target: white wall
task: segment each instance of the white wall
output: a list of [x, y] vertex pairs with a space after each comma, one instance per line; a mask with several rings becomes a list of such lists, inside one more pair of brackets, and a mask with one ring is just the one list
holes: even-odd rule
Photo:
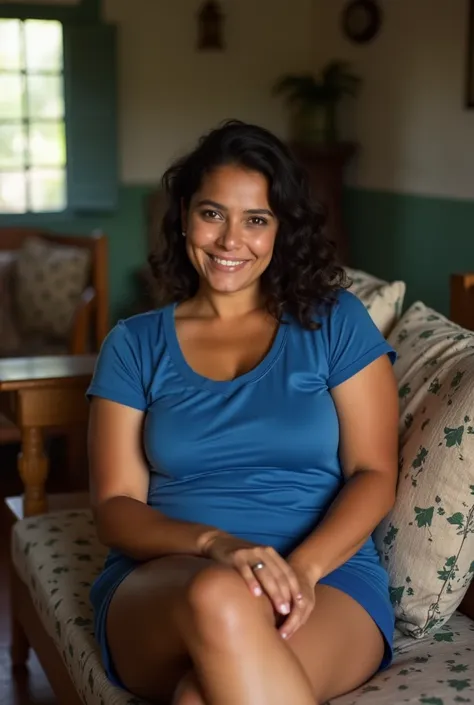
[[380, 33], [371, 43], [364, 45], [353, 44], [344, 38], [340, 29], [340, 15], [346, 0], [315, 0], [315, 68], [331, 58], [347, 58], [364, 80], [363, 92], [354, 108], [351, 130], [361, 144], [361, 155], [349, 172], [351, 182], [359, 186], [400, 192], [474, 199], [474, 110], [466, 110], [463, 103], [467, 46], [468, 0], [383, 0], [384, 23]]
[[201, 0], [105, 0], [104, 17], [118, 24], [120, 43], [120, 146], [123, 183], [156, 183], [172, 158], [194, 144], [197, 137], [225, 118], [235, 117], [263, 124], [284, 137], [286, 129], [287, 117], [281, 101], [270, 94], [272, 84], [282, 72], [312, 70], [314, 50], [313, 0], [221, 0], [226, 13], [226, 50], [221, 53], [196, 52], [196, 13]]

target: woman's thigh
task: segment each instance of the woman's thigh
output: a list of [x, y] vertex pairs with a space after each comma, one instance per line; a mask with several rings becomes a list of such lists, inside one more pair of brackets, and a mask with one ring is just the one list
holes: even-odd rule
[[221, 566], [208, 559], [189, 556], [170, 556], [153, 560], [141, 565], [126, 577], [116, 590], [108, 610], [106, 627], [108, 646], [115, 671], [126, 688], [135, 694], [155, 702], [169, 703], [179, 682], [192, 666], [182, 635], [187, 627], [183, 625], [196, 608], [195, 602], [197, 594], [200, 601], [204, 596], [204, 610], [213, 615], [215, 602], [219, 595], [225, 596], [235, 586], [240, 597], [242, 609], [247, 609], [252, 604], [259, 604], [262, 615], [273, 624], [274, 613], [268, 598], [255, 598], [246, 587], [243, 579], [234, 569]]
[[332, 698], [351, 691], [364, 683], [378, 670], [383, 658], [385, 643], [380, 630], [367, 612], [354, 599], [335, 588], [324, 585], [317, 585], [315, 589], [315, 607], [308, 621], [293, 635], [288, 644], [300, 662], [313, 687], [317, 704], [321, 704]]
[[210, 564], [210, 560], [189, 556], [171, 556], [153, 560], [139, 566], [123, 580], [114, 594], [108, 610], [106, 628], [108, 645], [115, 671], [127, 689], [136, 694], [146, 698], [162, 698], [165, 703], [172, 695], [177, 683], [190, 666], [190, 662], [176, 626], [175, 611], [184, 597], [187, 586], [194, 576]]

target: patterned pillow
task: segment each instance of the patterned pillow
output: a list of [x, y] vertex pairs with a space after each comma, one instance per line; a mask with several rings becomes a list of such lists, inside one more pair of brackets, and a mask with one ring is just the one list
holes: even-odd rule
[[399, 319], [402, 311], [406, 287], [405, 282], [401, 281], [387, 282], [379, 279], [363, 271], [346, 268], [346, 272], [352, 281], [350, 289], [362, 302], [366, 307], [375, 323], [384, 336], [388, 335]]
[[12, 292], [15, 254], [10, 252], [0, 252], [0, 353], [0, 357], [14, 356], [19, 349], [21, 342], [20, 334], [14, 322], [13, 290]]
[[389, 572], [392, 601], [394, 605], [398, 629], [419, 639], [437, 628], [451, 616], [460, 603], [474, 574], [474, 333], [464, 330], [418, 301], [408, 310], [389, 337], [389, 342], [397, 351], [399, 356], [394, 368], [398, 380], [401, 413], [400, 422], [400, 473], [395, 507], [375, 532], [376, 545]]
[[36, 237], [31, 237], [26, 240], [18, 254], [16, 273], [16, 301], [22, 329], [28, 334], [38, 333], [48, 337], [64, 340], [69, 335], [80, 296], [86, 287], [90, 271], [90, 254], [88, 250], [72, 246], [55, 244]]

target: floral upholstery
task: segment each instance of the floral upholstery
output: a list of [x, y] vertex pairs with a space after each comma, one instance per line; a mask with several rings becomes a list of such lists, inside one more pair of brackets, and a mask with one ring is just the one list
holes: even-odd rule
[[448, 620], [461, 601], [474, 574], [474, 333], [464, 330], [418, 301], [407, 311], [389, 337], [399, 356], [394, 368], [399, 385], [400, 409], [400, 471], [395, 508], [375, 531], [376, 544], [389, 572], [392, 599], [399, 629], [417, 638], [426, 635]]
[[402, 312], [406, 288], [405, 282], [401, 281], [386, 282], [360, 270], [346, 268], [346, 272], [352, 282], [349, 290], [357, 296], [366, 307], [374, 322], [382, 333], [387, 336], [398, 321]]
[[15, 289], [16, 305], [22, 329], [26, 335], [40, 335], [48, 339], [66, 341], [71, 330], [75, 313], [82, 293], [85, 289], [90, 275], [91, 257], [90, 253], [86, 248], [48, 242], [40, 237], [28, 237], [18, 252], [15, 276]]
[[[54, 640], [79, 693], [86, 705], [142, 705], [144, 701], [111, 685], [102, 668], [93, 635], [92, 613], [88, 598], [91, 582], [101, 568], [106, 552], [97, 540], [90, 510], [56, 512], [38, 517], [22, 520], [15, 525], [12, 537], [12, 558], [18, 574], [28, 587], [37, 611], [47, 631]], [[371, 682], [353, 693], [333, 700], [331, 705], [401, 705], [405, 703], [423, 703], [427, 705], [454, 705], [474, 701], [474, 623], [466, 617], [456, 613], [447, 624], [428, 638], [420, 641], [401, 635], [396, 640], [396, 659], [390, 669], [377, 675]]]

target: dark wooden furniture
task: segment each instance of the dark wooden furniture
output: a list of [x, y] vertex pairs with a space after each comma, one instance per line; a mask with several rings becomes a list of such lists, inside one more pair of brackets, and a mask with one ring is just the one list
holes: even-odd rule
[[18, 459], [18, 470], [25, 488], [23, 509], [25, 516], [47, 512], [47, 501], [45, 486], [49, 470], [48, 460], [44, 452], [43, 439], [44, 429], [52, 427], [73, 428], [76, 441], [74, 445], [75, 455], [69, 461], [68, 473], [82, 476], [87, 467], [86, 459], [85, 436], [88, 414], [88, 403], [84, 395], [94, 370], [95, 356], [63, 356], [28, 358], [13, 358], [0, 360], [0, 410], [19, 430], [21, 441], [21, 449]]
[[334, 144], [316, 144], [312, 146], [293, 143], [290, 146], [295, 156], [307, 172], [314, 195], [327, 210], [327, 234], [336, 244], [341, 262], [347, 266], [350, 262], [350, 253], [348, 236], [343, 222], [342, 201], [345, 168], [356, 153], [356, 144], [343, 142]]
[[[108, 256], [107, 237], [101, 233], [93, 233], [87, 236], [71, 235], [66, 235], [44, 231], [40, 229], [21, 227], [1, 227], [0, 232], [0, 251], [12, 251], [19, 250], [26, 239], [33, 236], [42, 238], [50, 242], [84, 248], [91, 252], [91, 269], [90, 280], [86, 288], [83, 292], [76, 312], [68, 344], [68, 351], [69, 355], [84, 354], [91, 351], [97, 352], [109, 329], [108, 270]], [[16, 442], [20, 440], [19, 430], [7, 418], [0, 416], [0, 444]]]

